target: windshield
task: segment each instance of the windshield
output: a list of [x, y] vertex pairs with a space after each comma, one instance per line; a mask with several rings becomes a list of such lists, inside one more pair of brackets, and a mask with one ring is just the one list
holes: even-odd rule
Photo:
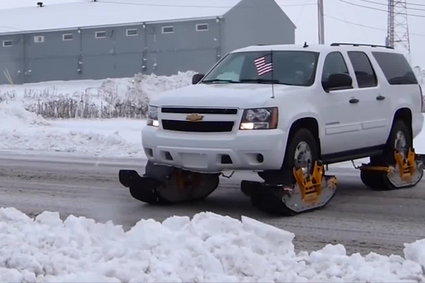
[[202, 82], [207, 83], [273, 83], [289, 85], [305, 86], [309, 86], [313, 84], [317, 66], [318, 53], [307, 51], [264, 51], [260, 52], [248, 52], [232, 53], [228, 55], [221, 61], [205, 77]]

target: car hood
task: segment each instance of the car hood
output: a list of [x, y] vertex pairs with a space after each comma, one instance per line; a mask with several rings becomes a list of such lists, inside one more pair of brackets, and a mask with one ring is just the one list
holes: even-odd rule
[[[256, 107], [268, 106], [267, 103], [273, 100], [272, 96], [272, 84], [198, 84], [165, 92], [156, 96], [151, 98], [150, 105], [161, 106], [196, 107], [235, 107], [239, 108]], [[273, 87], [279, 87], [281, 90], [281, 85]]]

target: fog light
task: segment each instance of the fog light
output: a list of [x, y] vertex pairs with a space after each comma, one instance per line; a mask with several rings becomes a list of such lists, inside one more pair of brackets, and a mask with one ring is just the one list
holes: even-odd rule
[[173, 158], [170, 153], [171, 152], [166, 151], [168, 152], [165, 152], [164, 156], [166, 160], [172, 161], [173, 159]]
[[256, 159], [257, 157], [257, 161], [260, 163], [263, 163], [264, 161], [264, 156], [261, 154], [257, 154]]
[[153, 157], [153, 150], [150, 148], [144, 148], [145, 152], [145, 154], [149, 157]]
[[232, 160], [229, 155], [225, 154], [227, 155], [222, 155], [221, 158], [221, 163], [224, 164], [231, 164], [233, 163]]

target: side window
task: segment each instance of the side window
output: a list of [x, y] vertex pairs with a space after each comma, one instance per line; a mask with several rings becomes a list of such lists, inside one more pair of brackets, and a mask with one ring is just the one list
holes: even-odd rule
[[201, 24], [196, 24], [196, 31], [208, 31], [208, 23], [203, 23]]
[[69, 41], [73, 40], [73, 34], [62, 34], [62, 40], [65, 41]]
[[174, 26], [163, 26], [162, 29], [162, 33], [165, 34], [174, 33]]
[[417, 80], [410, 66], [405, 57], [401, 54], [385, 52], [371, 52], [377, 61], [385, 76], [388, 82], [393, 85], [412, 84], [418, 84]]
[[34, 43], [43, 43], [45, 40], [44, 36], [38, 35], [36, 36], [34, 36], [33, 39]]
[[12, 47], [13, 45], [13, 41], [11, 40], [3, 40], [3, 47]]
[[107, 34], [106, 31], [96, 31], [95, 34], [95, 38], [98, 39], [102, 38], [106, 38]]
[[134, 36], [138, 36], [138, 29], [126, 29], [126, 35], [127, 37]]
[[349, 57], [354, 69], [359, 88], [373, 87], [377, 85], [377, 78], [373, 68], [368, 57], [364, 52], [354, 51], [349, 51], [348, 54]]
[[322, 82], [323, 82], [327, 81], [330, 75], [335, 74], [349, 74], [345, 61], [341, 53], [339, 52], [333, 52], [328, 54], [325, 60], [323, 69], [322, 78]]

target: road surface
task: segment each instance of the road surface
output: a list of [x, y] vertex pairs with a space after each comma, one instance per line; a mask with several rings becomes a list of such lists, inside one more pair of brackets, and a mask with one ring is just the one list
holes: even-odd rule
[[392, 191], [373, 191], [365, 187], [360, 180], [357, 170], [350, 168], [331, 168], [338, 178], [337, 194], [325, 208], [291, 217], [283, 217], [268, 214], [257, 209], [250, 204], [250, 200], [239, 190], [240, 179], [257, 179], [256, 175], [250, 173], [236, 174], [230, 179], [222, 178], [218, 189], [204, 201], [168, 206], [153, 206], [137, 201], [130, 196], [128, 190], [118, 183], [118, 169], [137, 169], [143, 173], [144, 160], [132, 158], [92, 158], [61, 154], [20, 154], [2, 151], [0, 155], [0, 207], [14, 207], [31, 216], [37, 215], [43, 211], [58, 211], [63, 219], [71, 214], [93, 218], [100, 222], [112, 221], [128, 230], [141, 219], [152, 218], [159, 221], [174, 215], [191, 216], [203, 211], [209, 211], [219, 214], [239, 218], [244, 215], [292, 232], [296, 235], [294, 243], [297, 250], [317, 250], [329, 243], [333, 244], [340, 243], [346, 247], [348, 253], [359, 252], [364, 255], [372, 251], [382, 254], [402, 254], [403, 244], [425, 238], [425, 180], [421, 181], [415, 188]]

